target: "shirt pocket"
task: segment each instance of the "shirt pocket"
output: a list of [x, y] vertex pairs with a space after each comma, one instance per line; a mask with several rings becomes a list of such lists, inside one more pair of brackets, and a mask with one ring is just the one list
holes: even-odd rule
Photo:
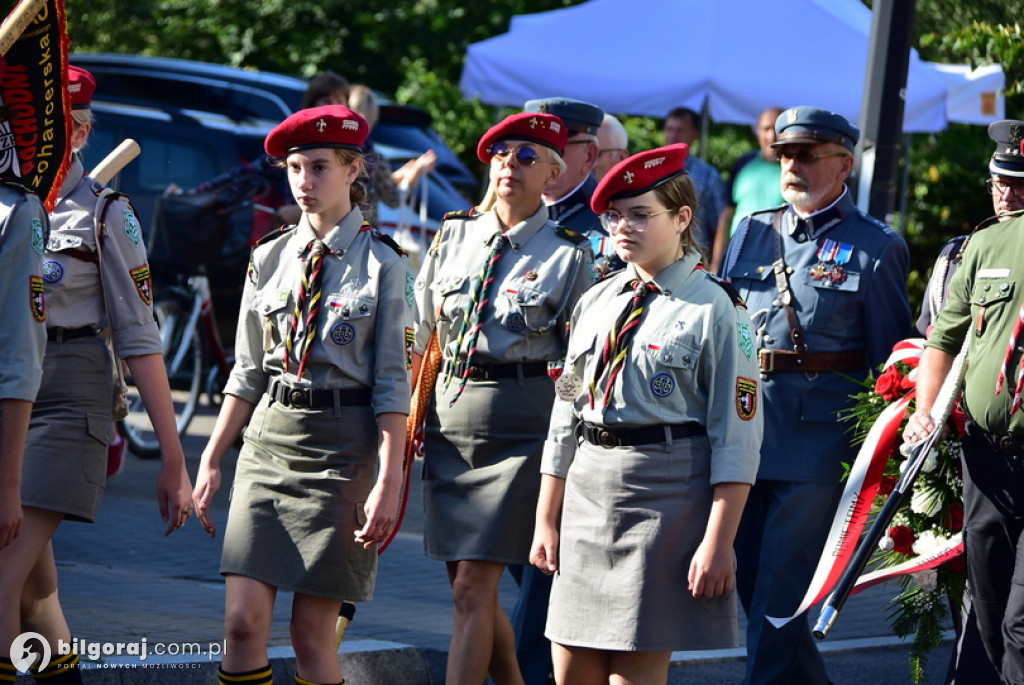
[[548, 313], [548, 307], [544, 306], [548, 300], [548, 291], [540, 288], [516, 284], [503, 290], [495, 302], [495, 309], [498, 319], [510, 332], [523, 335], [535, 332], [545, 333], [551, 323]]
[[663, 399], [673, 394], [677, 387], [695, 388], [698, 382], [695, 377], [700, 348], [696, 341], [686, 336], [666, 338], [653, 338], [638, 342], [642, 354], [643, 378], [649, 392], [657, 399]]
[[802, 302], [799, 294], [795, 295], [804, 307], [805, 312], [810, 312], [806, 317], [806, 327], [831, 333], [848, 330], [858, 315], [856, 310], [860, 279], [860, 273], [843, 270], [838, 278], [815, 277], [809, 268], [802, 275], [802, 280], [793, 279], [793, 285], [804, 293], [813, 294], [813, 299], [809, 302]]
[[749, 301], [753, 293], [774, 289], [775, 285], [772, 265], [754, 261], [741, 261], [736, 263], [730, 272], [729, 277], [733, 284], [745, 301]]
[[[1004, 330], [1012, 330], [1012, 322], [1016, 318], [1015, 314], [1003, 314], [1002, 310], [1015, 302], [1016, 285], [1014, 280], [1010, 278], [1009, 274], [1001, 275], [985, 276], [982, 270], [976, 278], [972, 288], [970, 301], [971, 307], [972, 321], [981, 323], [981, 330], [976, 322], [972, 327], [978, 337], [983, 337], [988, 331], [987, 321], [1004, 319], [1011, 327]], [[1002, 334], [998, 326], [992, 330], [998, 335]]]
[[372, 336], [372, 329], [375, 321], [376, 301], [372, 294], [364, 292], [343, 292], [329, 295], [327, 299], [327, 324], [320, 337], [327, 343], [340, 346], [347, 345], [356, 339], [365, 336]]
[[442, 300], [441, 319], [450, 322], [469, 315], [468, 309], [469, 305], [469, 286], [471, 278], [465, 275], [455, 275], [439, 278], [437, 284], [437, 289]]
[[586, 334], [572, 335], [568, 343], [565, 361], [565, 370], [570, 370], [581, 378], [585, 378], [585, 367], [588, 359], [593, 357], [597, 343], [597, 335], [592, 334]]
[[263, 351], [269, 352], [282, 342], [284, 337], [287, 333], [294, 307], [290, 293], [286, 291], [280, 292], [261, 292], [255, 304], [256, 310], [259, 314], [263, 332]]

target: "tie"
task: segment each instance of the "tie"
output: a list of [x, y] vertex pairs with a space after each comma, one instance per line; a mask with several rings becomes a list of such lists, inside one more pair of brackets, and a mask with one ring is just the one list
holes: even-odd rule
[[[317, 239], [308, 244], [309, 256], [302, 272], [299, 289], [288, 335], [285, 340], [284, 371], [288, 372], [291, 355], [297, 343], [299, 364], [296, 376], [301, 379], [312, 350], [312, 342], [316, 334], [316, 319], [321, 307], [322, 296], [321, 287], [321, 278], [323, 263], [323, 256], [330, 251], [321, 240]], [[302, 321], [304, 334], [299, 338], [299, 322]]]
[[450, 383], [454, 362], [458, 360], [460, 351], [465, 350], [465, 359], [464, 368], [457, 388], [449, 406], [454, 406], [462, 393], [471, 370], [470, 366], [477, 349], [477, 341], [483, 322], [483, 310], [490, 301], [489, 290], [494, 278], [496, 267], [506, 241], [504, 234], [499, 231], [489, 241], [492, 248], [488, 255], [483, 269], [475, 283], [470, 295], [469, 314], [464, 317], [457, 336], [453, 362], [449, 367], [445, 388]]
[[[1010, 337], [1004, 358], [997, 379], [995, 394], [999, 395], [1010, 372], [1010, 361], [1021, 338], [1021, 334], [1024, 329], [1024, 305], [1022, 305], [1013, 331]], [[1011, 415], [1020, 409], [1024, 387], [1024, 357], [1018, 368], [1015, 388], [1010, 411]]]
[[628, 353], [629, 345], [639, 325], [644, 309], [644, 304], [647, 297], [658, 292], [657, 286], [653, 282], [645, 283], [640, 279], [635, 279], [629, 284], [633, 291], [633, 296], [626, 307], [617, 318], [606, 340], [596, 366], [593, 379], [590, 384], [589, 395], [590, 408], [594, 408], [597, 386], [601, 384], [601, 378], [606, 377], [603, 386], [603, 405], [604, 409], [610, 403], [615, 382], [623, 367]]

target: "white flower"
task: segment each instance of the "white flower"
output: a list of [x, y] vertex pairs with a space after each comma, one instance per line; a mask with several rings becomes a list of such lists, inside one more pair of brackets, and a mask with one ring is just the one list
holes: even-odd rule
[[922, 471], [927, 472], [933, 472], [938, 465], [939, 452], [933, 448], [929, 453], [922, 465]]
[[914, 489], [911, 501], [911, 510], [916, 513], [930, 517], [935, 515], [942, 508], [941, 496], [940, 492], [924, 484], [921, 484]]
[[914, 553], [918, 556], [928, 554], [948, 542], [948, 538], [938, 535], [932, 530], [927, 530], [919, 533], [912, 547]]
[[938, 575], [936, 569], [929, 569], [924, 571], [916, 572], [911, 574], [911, 579], [914, 584], [925, 591], [931, 591], [936, 589], [937, 585]]
[[879, 540], [878, 546], [881, 551], [885, 552], [892, 551], [895, 545], [893, 539], [887, 534]]

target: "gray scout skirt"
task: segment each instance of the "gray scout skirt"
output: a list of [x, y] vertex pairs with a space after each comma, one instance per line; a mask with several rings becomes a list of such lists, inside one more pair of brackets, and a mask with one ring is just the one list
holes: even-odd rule
[[285, 407], [263, 395], [246, 429], [232, 488], [220, 572], [251, 577], [283, 590], [340, 600], [363, 601], [372, 599], [377, 567], [377, 548], [365, 549], [354, 541], [354, 533], [365, 524], [364, 504], [377, 476], [377, 424], [371, 407], [342, 407], [340, 417], [331, 409], [311, 410]]
[[[441, 378], [427, 418], [423, 475], [425, 526], [424, 546], [428, 557], [442, 561], [482, 560], [508, 564], [527, 564], [532, 539], [540, 479], [540, 459], [554, 398], [554, 385], [547, 375], [524, 379], [521, 386], [516, 378], [487, 381], [470, 381], [453, 409], [449, 407]], [[456, 388], [454, 379], [447, 395]]]
[[108, 443], [112, 437], [111, 405], [113, 390], [113, 380], [108, 349], [99, 335], [46, 344], [41, 386], [33, 407], [24, 455], [21, 492], [22, 505], [63, 513], [68, 520], [94, 522], [105, 486]]
[[737, 605], [734, 593], [707, 599], [694, 599], [687, 588], [690, 562], [703, 537], [710, 512], [713, 490], [709, 483], [710, 451], [707, 435], [677, 440], [667, 452], [664, 446], [602, 448], [583, 442], [567, 475], [560, 535], [559, 571], [554, 578], [545, 635], [552, 641], [563, 645], [621, 651], [664, 651], [728, 648], [738, 645]]

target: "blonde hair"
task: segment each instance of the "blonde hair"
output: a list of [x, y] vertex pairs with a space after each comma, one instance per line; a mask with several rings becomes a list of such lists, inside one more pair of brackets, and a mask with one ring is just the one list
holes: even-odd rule
[[348, 106], [353, 110], [363, 116], [367, 123], [371, 131], [379, 120], [379, 107], [376, 95], [369, 87], [361, 84], [357, 84], [352, 86], [348, 96]]
[[701, 254], [701, 259], [706, 261], [707, 257], [693, 233], [697, 223], [698, 197], [693, 181], [688, 174], [681, 174], [664, 183], [653, 190], [654, 194], [664, 207], [670, 210], [673, 215], [677, 215], [682, 207], [690, 207], [692, 214], [688, 228], [681, 234], [681, 242], [685, 254], [696, 253]]

